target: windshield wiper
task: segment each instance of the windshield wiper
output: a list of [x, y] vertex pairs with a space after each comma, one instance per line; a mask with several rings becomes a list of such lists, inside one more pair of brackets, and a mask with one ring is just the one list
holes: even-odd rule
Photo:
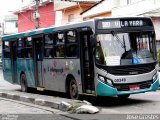
[[112, 36], [115, 36], [116, 40], [120, 43], [122, 48], [124, 48], [124, 49], [126, 53], [126, 48], [124, 36], [123, 34], [123, 43], [122, 41], [117, 34], [113, 31], [111, 31]]

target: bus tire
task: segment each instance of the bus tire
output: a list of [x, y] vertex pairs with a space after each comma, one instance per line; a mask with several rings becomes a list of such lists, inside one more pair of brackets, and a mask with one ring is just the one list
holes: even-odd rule
[[118, 95], [118, 98], [123, 99], [128, 99], [130, 95], [131, 94], [127, 94], [125, 95]]
[[20, 78], [21, 91], [23, 92], [27, 92], [28, 88], [27, 86], [27, 82], [26, 75], [24, 74], [22, 74]]
[[77, 83], [75, 79], [73, 78], [72, 78], [69, 83], [69, 95], [71, 99], [79, 99], [79, 96]]

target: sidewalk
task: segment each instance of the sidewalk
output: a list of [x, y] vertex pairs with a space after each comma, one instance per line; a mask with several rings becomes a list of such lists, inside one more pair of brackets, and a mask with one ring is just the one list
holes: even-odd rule
[[8, 98], [9, 99], [16, 100], [24, 102], [26, 102], [34, 104], [48, 107], [56, 109], [63, 110], [63, 109], [60, 105], [61, 102], [64, 101], [68, 103], [73, 104], [79, 102], [78, 100], [74, 100], [65, 98], [62, 98], [54, 96], [41, 95], [39, 94], [29, 93], [21, 92], [20, 90], [20, 86], [18, 85], [14, 85], [9, 83], [3, 79], [3, 75], [1, 69], [0, 72], [0, 97]]

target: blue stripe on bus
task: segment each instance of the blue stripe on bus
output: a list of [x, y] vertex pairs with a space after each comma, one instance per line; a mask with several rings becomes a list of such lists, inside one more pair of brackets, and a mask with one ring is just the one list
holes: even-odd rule
[[12, 61], [8, 58], [4, 58], [6, 59], [3, 59], [3, 76], [5, 80], [11, 83], [13, 83], [12, 76], [11, 62]]
[[114, 96], [118, 95], [131, 94], [142, 93], [152, 91], [156, 91], [158, 89], [159, 85], [159, 79], [157, 79], [151, 86], [150, 88], [144, 89], [133, 91], [124, 91], [118, 92], [117, 89], [105, 84], [101, 82], [98, 83], [96, 87], [96, 92], [97, 96]]
[[19, 34], [8, 35], [1, 37], [3, 41], [4, 40], [8, 40], [16, 38], [20, 38], [20, 37], [24, 36], [24, 33], [17, 33]]
[[20, 85], [20, 75], [22, 71], [24, 72], [26, 76], [27, 82], [28, 87], [35, 87], [34, 72], [34, 64], [33, 59], [28, 58], [24, 59], [20, 59], [22, 58], [18, 59], [17, 60], [17, 65], [18, 75], [17, 73], [19, 83]]

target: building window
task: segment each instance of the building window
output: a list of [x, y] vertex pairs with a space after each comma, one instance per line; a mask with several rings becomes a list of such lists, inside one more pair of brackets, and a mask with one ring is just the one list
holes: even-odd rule
[[127, 0], [127, 5], [130, 4], [130, 0]]
[[18, 28], [18, 22], [15, 22], [15, 27]]
[[138, 3], [139, 2], [143, 0], [127, 0], [127, 5], [132, 4]]
[[74, 15], [72, 14], [71, 13], [68, 17], [68, 22], [73, 22], [74, 20]]

